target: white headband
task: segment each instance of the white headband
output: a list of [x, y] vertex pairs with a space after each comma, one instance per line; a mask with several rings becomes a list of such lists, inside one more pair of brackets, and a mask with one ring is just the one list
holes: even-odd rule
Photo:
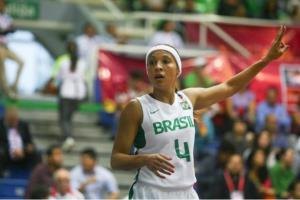
[[151, 53], [158, 50], [163, 50], [168, 52], [172, 54], [172, 55], [175, 59], [178, 67], [179, 72], [177, 77], [179, 77], [182, 71], [182, 65], [180, 57], [176, 49], [168, 45], [160, 44], [162, 45], [157, 45], [150, 48], [147, 53], [146, 56], [146, 67], [148, 64], [148, 58]]

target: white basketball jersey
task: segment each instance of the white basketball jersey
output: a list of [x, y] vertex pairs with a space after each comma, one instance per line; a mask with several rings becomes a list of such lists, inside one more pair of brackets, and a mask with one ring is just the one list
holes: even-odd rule
[[172, 105], [156, 100], [147, 94], [137, 98], [141, 104], [143, 113], [143, 118], [142, 125], [139, 130], [135, 141], [135, 145], [138, 149], [138, 154], [147, 154], [160, 153], [168, 156], [172, 158], [171, 162], [175, 167], [175, 172], [171, 175], [166, 175], [165, 180], [157, 176], [146, 167], [143, 167], [139, 170], [136, 181], [149, 184], [160, 187], [174, 189], [178, 188], [191, 187], [196, 181], [194, 167], [193, 152], [195, 132], [193, 117], [193, 108], [191, 103], [187, 96], [182, 91], [175, 94], [175, 99]]

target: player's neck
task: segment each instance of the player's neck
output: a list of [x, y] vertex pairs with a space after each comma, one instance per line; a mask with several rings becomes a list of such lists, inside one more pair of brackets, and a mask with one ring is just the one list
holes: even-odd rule
[[175, 99], [175, 91], [167, 91], [155, 90], [149, 95], [154, 98], [155, 98], [155, 99], [165, 103], [170, 104], [172, 105]]

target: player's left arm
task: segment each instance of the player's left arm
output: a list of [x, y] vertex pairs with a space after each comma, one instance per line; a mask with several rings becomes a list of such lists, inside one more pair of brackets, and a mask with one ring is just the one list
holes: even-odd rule
[[193, 105], [194, 105], [194, 109], [198, 109], [206, 107], [225, 99], [231, 96], [247, 85], [258, 73], [272, 61], [280, 57], [288, 48], [288, 46], [282, 42], [282, 38], [285, 32], [286, 28], [285, 26], [281, 26], [280, 30], [278, 31], [277, 35], [267, 53], [267, 54], [255, 63], [245, 69], [228, 80], [222, 83], [212, 87], [208, 88], [188, 88], [182, 91], [190, 98]]

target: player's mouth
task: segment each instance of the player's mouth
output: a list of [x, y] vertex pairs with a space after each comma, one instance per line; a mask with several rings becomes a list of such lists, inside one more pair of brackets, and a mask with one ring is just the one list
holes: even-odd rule
[[157, 80], [162, 80], [166, 77], [165, 76], [161, 74], [157, 74], [153, 77]]

